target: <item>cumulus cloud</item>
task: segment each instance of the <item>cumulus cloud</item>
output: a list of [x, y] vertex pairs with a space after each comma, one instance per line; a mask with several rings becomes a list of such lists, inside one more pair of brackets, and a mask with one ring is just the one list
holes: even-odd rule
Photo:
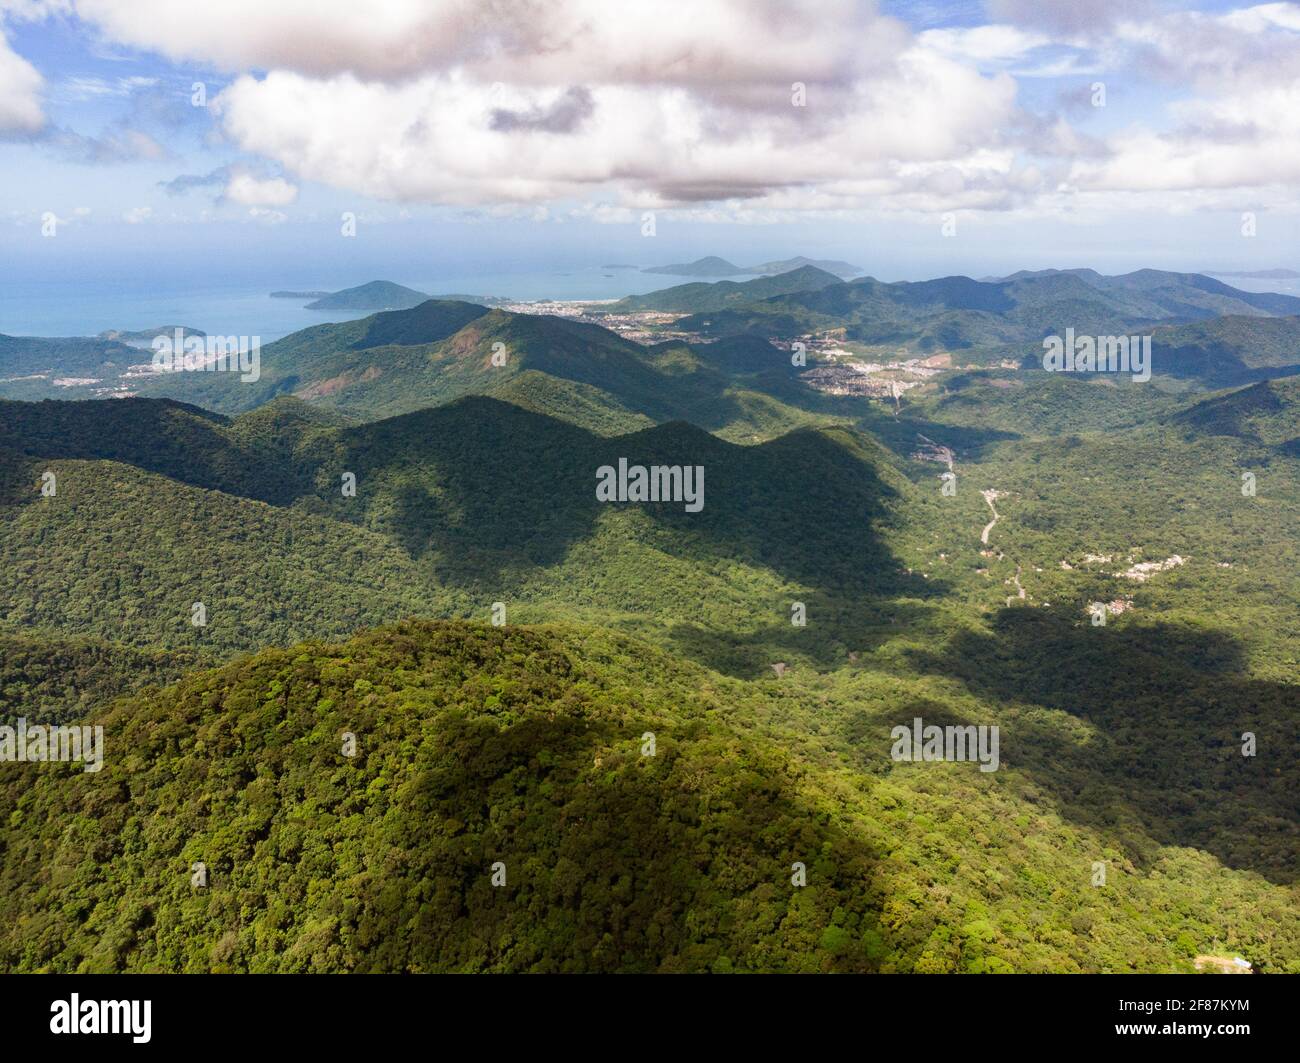
[[[171, 121], [215, 118], [223, 138], [246, 162], [164, 183], [170, 193], [210, 187], [217, 203], [236, 204], [264, 223], [297, 198], [299, 181], [311, 181], [368, 197], [523, 213], [563, 204], [552, 216], [633, 217], [646, 208], [763, 220], [798, 211], [1008, 209], [1075, 196], [1187, 194], [1291, 186], [1300, 181], [1300, 3], [1270, 2], [1228, 11], [1181, 11], [1147, 0], [986, 0], [989, 24], [945, 26], [916, 32], [864, 0], [694, 0], [686, 17], [667, 17], [661, 0], [285, 0], [228, 0], [220, 5], [179, 6], [170, 0], [77, 0], [76, 11], [108, 41], [231, 74], [210, 108]], [[146, 156], [157, 147], [121, 128], [92, 139], [59, 130], [47, 137], [67, 155], [97, 161]], [[1143, 122], [1119, 129], [1100, 121], [1086, 94], [1093, 78], [1114, 82], [1126, 102], [1140, 100], [1144, 82], [1160, 81]], [[40, 74], [10, 51], [28, 83], [0, 94], [0, 132], [40, 122]], [[83, 78], [62, 83], [68, 93], [152, 101], [165, 114], [174, 91], [136, 79]], [[1028, 77], [1061, 80], [1038, 95], [1046, 113], [1031, 113], [1018, 99], [1018, 84]], [[34, 17], [65, 0], [0, 0], [0, 10]], [[0, 46], [0, 90], [7, 84], [5, 49]], [[156, 128], [133, 116], [130, 127]]]
[[565, 91], [555, 100], [547, 105], [535, 106], [522, 110], [511, 110], [507, 108], [493, 109], [489, 126], [496, 131], [528, 130], [555, 133], [571, 133], [594, 111], [592, 93], [584, 87], [576, 86]]
[[[915, 41], [904, 25], [855, 0], [699, 0], [688, 19], [666, 19], [658, 2], [630, 0], [615, 6], [595, 0], [500, 0], [489, 8], [472, 2], [348, 4], [228, 4], [182, 16], [169, 4], [83, 0], [78, 9], [114, 38], [177, 58], [204, 58], [236, 71], [265, 67], [265, 76], [239, 75], [215, 101], [225, 136], [244, 153], [270, 160], [298, 177], [383, 199], [477, 206], [599, 196], [621, 203], [668, 205], [734, 199], [860, 205], [892, 194], [908, 165], [924, 161], [949, 176], [930, 184], [960, 198], [962, 182], [992, 179], [975, 153], [998, 144], [1015, 111], [1015, 83], [1003, 75], [983, 76], [969, 60], [1020, 56], [1044, 38], [1009, 26]], [[241, 184], [226, 189], [231, 200], [255, 193]], [[266, 188], [261, 202], [284, 205]]]
[[768, 107], [696, 93], [683, 86], [604, 84], [558, 90], [485, 83], [459, 73], [429, 75], [399, 83], [367, 82], [349, 74], [323, 79], [286, 71], [237, 78], [216, 100], [223, 131], [242, 151], [273, 160], [300, 177], [386, 199], [476, 205], [586, 197], [604, 189], [623, 201], [648, 205], [763, 196], [804, 185], [873, 175], [886, 180], [908, 162], [954, 163], [995, 142], [1015, 106], [1015, 83], [1004, 75], [987, 77], [929, 48], [907, 48], [874, 74], [839, 87], [807, 85], [807, 106], [794, 106], [789, 83], [770, 84]]
[[235, 72], [252, 69], [285, 70], [321, 77], [350, 73], [366, 80], [398, 80], [457, 68], [490, 81], [551, 85], [567, 83], [578, 73], [590, 82], [716, 86], [796, 80], [846, 82], [855, 72], [888, 55], [905, 39], [905, 29], [857, 0], [694, 0], [686, 17], [667, 17], [661, 0], [517, 0], [386, 0], [359, 5], [352, 0], [228, 0], [218, 5], [178, 5], [168, 0], [80, 0], [77, 11], [114, 39], [180, 60], [210, 62]]
[[1083, 190], [1119, 192], [1165, 192], [1210, 194], [1235, 189], [1289, 188], [1286, 198], [1294, 199], [1294, 186], [1300, 183], [1300, 4], [1272, 3], [1224, 13], [1177, 12], [1146, 22], [1124, 23], [1117, 32], [1117, 45], [1130, 49], [1147, 67], [1172, 82], [1190, 86], [1193, 93], [1173, 101], [1162, 115], [1166, 122], [1159, 127], [1149, 121], [1123, 130], [1110, 138], [1108, 159], [1078, 161], [1070, 175], [1070, 182]]
[[4, 33], [0, 29], [0, 135], [21, 135], [38, 133], [46, 123], [41, 100], [44, 80], [36, 68], [12, 50]]
[[1176, 109], [1188, 122], [1169, 133], [1139, 128], [1115, 136], [1110, 143], [1111, 155], [1107, 160], [1079, 162], [1070, 179], [1082, 188], [1106, 190], [1214, 190], [1300, 184], [1300, 85], [1235, 93], [1221, 98], [1193, 101]]

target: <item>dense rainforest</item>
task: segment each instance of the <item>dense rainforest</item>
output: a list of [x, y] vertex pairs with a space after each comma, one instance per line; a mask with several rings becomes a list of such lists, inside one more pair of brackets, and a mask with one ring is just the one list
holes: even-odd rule
[[[840, 281], [809, 267], [797, 275], [655, 293], [653, 305], [693, 315], [716, 342], [634, 342], [601, 326], [440, 300], [292, 335], [267, 349], [263, 382], [247, 386], [213, 375], [151, 381], [138, 398], [0, 404], [0, 722], [102, 727], [105, 765], [0, 763], [0, 969], [79, 971], [1194, 971], [1196, 956], [1243, 955], [1261, 972], [1300, 971], [1300, 394], [1288, 306], [1189, 275], [1073, 271], [908, 285]], [[912, 354], [947, 344], [961, 359], [885, 402], [814, 388], [788, 355], [786, 331], [830, 323], [867, 358], [873, 329], [903, 322]], [[1083, 311], [1153, 320], [1169, 365], [1148, 384], [1013, 369], [1036, 329]], [[703, 468], [704, 506], [599, 502], [596, 470], [620, 462]], [[930, 725], [999, 728], [1001, 766], [894, 759], [891, 732], [920, 718]], [[61, 344], [77, 360], [122, 354], [105, 340]], [[0, 344], [13, 364], [53, 352]]]

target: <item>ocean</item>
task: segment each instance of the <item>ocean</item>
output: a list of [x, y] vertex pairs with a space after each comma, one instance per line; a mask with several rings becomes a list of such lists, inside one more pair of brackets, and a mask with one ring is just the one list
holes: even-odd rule
[[[311, 325], [366, 316], [370, 311], [316, 311], [305, 309], [306, 300], [270, 298], [270, 290], [326, 290], [324, 285], [295, 283], [292, 279], [274, 286], [220, 286], [151, 284], [147, 286], [127, 279], [110, 282], [53, 282], [7, 281], [0, 289], [0, 334], [52, 337], [92, 336], [106, 330], [140, 330], [165, 325], [181, 325], [215, 335], [259, 337], [264, 344]], [[430, 279], [398, 277], [356, 277], [354, 285], [374, 279], [391, 280], [430, 294], [459, 294], [502, 297], [520, 301], [614, 299], [688, 282], [693, 278], [643, 273], [636, 269], [605, 269], [593, 267], [568, 270], [447, 276]]]

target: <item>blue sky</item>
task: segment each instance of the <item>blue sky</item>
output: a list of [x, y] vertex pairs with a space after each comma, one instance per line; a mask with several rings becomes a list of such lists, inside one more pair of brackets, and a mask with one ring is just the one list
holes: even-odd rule
[[[778, 5], [702, 0], [677, 20], [645, 1], [552, 0], [541, 19], [526, 4], [501, 3], [490, 23], [468, 2], [230, 3], [197, 8], [154, 0], [0, 0], [0, 158], [4, 276], [55, 282], [130, 276], [146, 284], [266, 282], [334, 286], [379, 276], [426, 277], [624, 262], [651, 264], [716, 253], [744, 262], [803, 254], [847, 259], [886, 279], [1061, 266], [1257, 269], [1298, 265], [1300, 160], [1300, 4], [1167, 4], [1104, 0], [862, 4], [846, 0], [806, 0]], [[356, 217], [356, 237], [341, 235], [343, 214]], [[203, 106], [192, 106], [193, 83], [204, 84]]]

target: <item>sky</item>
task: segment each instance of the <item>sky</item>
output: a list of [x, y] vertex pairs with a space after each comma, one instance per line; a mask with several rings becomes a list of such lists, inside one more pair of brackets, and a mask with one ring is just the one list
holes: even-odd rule
[[743, 264], [798, 255], [844, 259], [885, 280], [1051, 267], [1222, 269], [1300, 268], [1300, 4], [1161, 3], [1156, 0], [1003, 0], [940, 2], [825, 0], [284, 0], [235, 0], [197, 5], [165, 0], [0, 0], [0, 279], [59, 285], [128, 277], [142, 285], [261, 284], [334, 288], [379, 277], [397, 280], [622, 263], [663, 264], [715, 253]]

